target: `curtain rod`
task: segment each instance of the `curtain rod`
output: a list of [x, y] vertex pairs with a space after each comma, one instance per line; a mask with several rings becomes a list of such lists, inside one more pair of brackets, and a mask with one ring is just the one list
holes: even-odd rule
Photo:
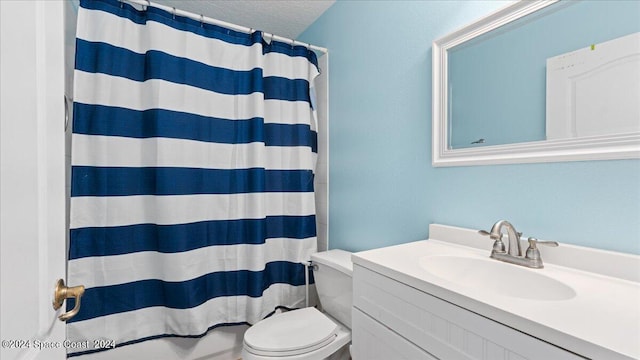
[[[131, 3], [143, 6], [151, 6], [166, 11], [175, 15], [189, 18], [194, 20], [203, 22], [228, 28], [237, 31], [249, 34], [253, 33], [256, 29], [246, 27], [219, 20], [189, 12], [164, 5], [159, 4], [146, 0], [119, 0], [119, 1]], [[299, 45], [307, 47], [309, 49], [324, 53], [329, 53], [327, 48], [317, 46], [291, 39], [269, 33], [263, 32], [263, 36], [268, 37], [273, 40], [289, 43], [292, 45]]]

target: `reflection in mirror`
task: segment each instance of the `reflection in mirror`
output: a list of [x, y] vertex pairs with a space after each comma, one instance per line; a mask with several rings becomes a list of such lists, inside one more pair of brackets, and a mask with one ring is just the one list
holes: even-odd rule
[[640, 133], [640, 31], [586, 48], [547, 59], [546, 106], [546, 140], [632, 133]]
[[[548, 139], [547, 118], [547, 60], [580, 49], [599, 50], [598, 44], [640, 31], [640, 1], [562, 1], [549, 6], [447, 49], [447, 101], [445, 110], [447, 122], [447, 149], [458, 149], [481, 146], [523, 143]], [[640, 87], [640, 79], [631, 73], [640, 69], [640, 53], [635, 63], [628, 63], [626, 70], [632, 75], [625, 78], [634, 80], [624, 86]], [[561, 131], [555, 138], [575, 136], [575, 131]], [[631, 106], [638, 108], [640, 103], [636, 97]], [[616, 122], [604, 117], [601, 121]], [[632, 120], [640, 125], [640, 118]], [[625, 93], [634, 94], [635, 88]], [[564, 122], [565, 113], [559, 116]], [[576, 110], [573, 115], [581, 113]], [[634, 127], [626, 126], [633, 131]]]

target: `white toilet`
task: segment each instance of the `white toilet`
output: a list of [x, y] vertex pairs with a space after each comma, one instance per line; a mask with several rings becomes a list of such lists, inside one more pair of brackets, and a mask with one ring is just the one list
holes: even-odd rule
[[312, 307], [295, 310], [277, 314], [259, 322], [248, 329], [245, 334], [242, 355], [242, 360], [319, 360], [336, 357], [340, 353], [349, 352], [345, 347], [351, 341], [352, 271], [351, 253], [343, 250], [331, 250], [311, 255], [311, 260], [317, 267], [314, 271], [315, 282], [323, 312]]

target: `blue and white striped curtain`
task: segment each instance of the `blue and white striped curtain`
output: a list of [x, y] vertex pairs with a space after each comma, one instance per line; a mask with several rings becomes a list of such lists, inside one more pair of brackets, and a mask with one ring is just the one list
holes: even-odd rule
[[[151, 7], [142, 11], [116, 0], [82, 0], [78, 15], [74, 102], [70, 240], [68, 283], [87, 287], [79, 314], [68, 322], [68, 339], [75, 340], [113, 339], [118, 346], [165, 336], [198, 336], [217, 326], [258, 322], [279, 306], [296, 307], [303, 305], [305, 270], [303, 264], [316, 249], [315, 209], [313, 183], [317, 144], [316, 121], [312, 105], [313, 81], [318, 74], [316, 55], [304, 47], [263, 40], [260, 31], [249, 35], [182, 17]], [[86, 353], [94, 349], [69, 349], [70, 356]]]

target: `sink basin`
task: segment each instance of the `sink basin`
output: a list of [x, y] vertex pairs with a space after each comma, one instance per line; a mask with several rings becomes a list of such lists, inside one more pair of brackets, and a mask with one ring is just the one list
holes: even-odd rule
[[576, 292], [566, 284], [552, 278], [536, 272], [541, 270], [533, 270], [487, 258], [488, 259], [460, 256], [436, 255], [434, 256], [426, 256], [419, 259], [420, 266], [430, 274], [453, 283], [466, 287], [477, 288], [488, 292], [492, 292], [511, 297], [534, 300], [548, 300], [552, 301], [567, 300], [576, 297]]

